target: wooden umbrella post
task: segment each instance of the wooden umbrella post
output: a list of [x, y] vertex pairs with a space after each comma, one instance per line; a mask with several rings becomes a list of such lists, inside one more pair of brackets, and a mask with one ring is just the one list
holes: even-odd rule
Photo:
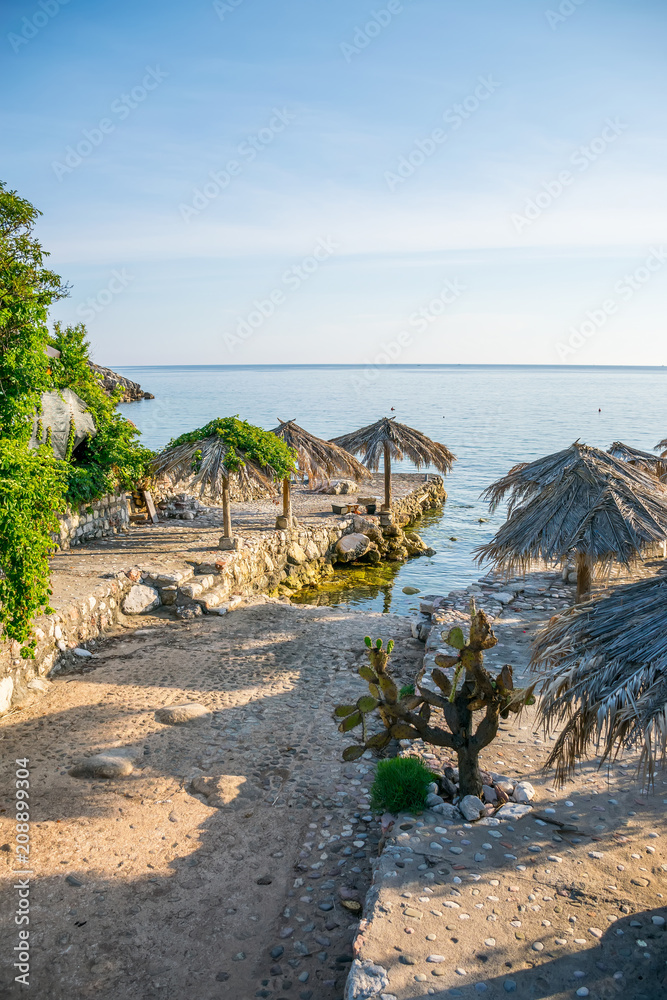
[[222, 483], [223, 528], [223, 534], [219, 542], [219, 547], [223, 549], [230, 549], [235, 548], [235, 541], [232, 536], [231, 510], [230, 506], [229, 487], [229, 477], [224, 477]]
[[584, 553], [578, 552], [576, 558], [577, 586], [577, 592], [576, 599], [578, 603], [585, 599], [591, 592], [592, 573], [592, 568], [588, 556]]
[[287, 526], [288, 528], [292, 526], [292, 514], [291, 491], [291, 486], [290, 477], [288, 476], [283, 481], [283, 515], [287, 522]]
[[384, 506], [385, 510], [390, 511], [391, 507], [391, 460], [389, 444], [385, 441], [384, 446], [384, 477], [385, 497]]

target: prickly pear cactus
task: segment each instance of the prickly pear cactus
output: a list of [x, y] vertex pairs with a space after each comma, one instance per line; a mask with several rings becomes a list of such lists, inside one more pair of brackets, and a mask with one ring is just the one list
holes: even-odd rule
[[[467, 640], [460, 626], [452, 628], [444, 639], [453, 651], [452, 655], [438, 655], [431, 677], [439, 691], [430, 690], [423, 681], [423, 671], [414, 685], [406, 686], [399, 690], [388, 669], [388, 661], [393, 648], [392, 640], [384, 650], [382, 640], [365, 639], [370, 663], [359, 668], [359, 675], [368, 683], [369, 695], [360, 697], [355, 704], [338, 706], [334, 711], [340, 733], [361, 727], [361, 741], [344, 749], [343, 760], [357, 760], [367, 749], [381, 751], [394, 739], [419, 739], [436, 746], [443, 746], [457, 752], [459, 768], [459, 791], [461, 796], [469, 794], [480, 795], [482, 786], [478, 760], [479, 752], [497, 736], [499, 720], [535, 701], [533, 694], [534, 687], [514, 689], [511, 665], [505, 665], [494, 679], [483, 665], [484, 651], [496, 645], [497, 640], [484, 612], [471, 599], [470, 608], [471, 621]], [[369, 716], [380, 721], [383, 727], [369, 736]], [[474, 712], [484, 712], [475, 729]]]

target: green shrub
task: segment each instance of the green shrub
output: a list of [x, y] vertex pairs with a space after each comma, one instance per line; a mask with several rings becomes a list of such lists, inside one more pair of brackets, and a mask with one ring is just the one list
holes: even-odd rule
[[397, 757], [379, 761], [371, 793], [371, 806], [374, 811], [397, 813], [403, 812], [416, 813], [421, 812], [426, 806], [427, 787], [435, 778], [434, 774], [428, 770], [417, 757]]
[[[276, 435], [235, 417], [216, 418], [203, 427], [181, 435], [167, 444], [165, 451], [187, 444], [194, 444], [207, 438], [219, 436], [229, 448], [224, 459], [225, 466], [230, 472], [234, 472], [245, 466], [247, 459], [257, 464], [260, 468], [272, 470], [275, 479], [283, 479], [293, 471], [297, 454]], [[197, 456], [194, 455], [194, 469], [197, 470]]]
[[46, 445], [34, 451], [21, 442], [0, 438], [0, 606], [3, 638], [10, 638], [24, 644], [22, 652], [25, 657], [32, 656], [36, 642], [29, 640], [32, 617], [47, 607], [50, 594], [48, 558], [55, 548], [50, 532], [58, 532], [57, 512], [64, 509], [64, 484], [51, 450]]

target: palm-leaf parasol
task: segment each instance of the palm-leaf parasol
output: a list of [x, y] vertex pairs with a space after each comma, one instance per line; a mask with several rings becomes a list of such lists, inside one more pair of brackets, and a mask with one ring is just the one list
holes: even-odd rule
[[229, 500], [229, 480], [234, 476], [241, 486], [253, 483], [269, 488], [274, 480], [289, 474], [294, 465], [294, 455], [284, 443], [268, 432], [233, 417], [214, 420], [204, 427], [183, 435], [170, 443], [152, 462], [155, 474], [172, 474], [189, 481], [190, 486], [200, 488], [200, 495], [207, 489], [215, 496], [221, 496], [223, 507], [223, 537], [231, 538], [231, 514]]
[[449, 473], [456, 458], [445, 446], [432, 440], [419, 431], [399, 423], [393, 418], [382, 418], [375, 423], [348, 434], [333, 439], [333, 443], [353, 454], [360, 454], [365, 465], [374, 472], [378, 470], [381, 458], [384, 463], [385, 495], [385, 508], [389, 511], [391, 504], [391, 459], [401, 460], [406, 456], [419, 469], [425, 466], [432, 466], [445, 475]]
[[492, 541], [474, 550], [478, 561], [491, 560], [500, 570], [525, 572], [532, 560], [562, 561], [572, 554], [577, 556], [578, 601], [590, 590], [592, 568], [595, 563], [610, 565], [614, 560], [630, 566], [650, 544], [667, 539], [667, 489], [652, 476], [600, 450], [576, 442], [569, 448], [532, 463], [515, 466], [507, 475], [487, 489], [483, 495], [495, 508], [509, 492], [509, 517]]
[[[317, 479], [328, 479], [335, 475], [342, 475], [357, 481], [371, 476], [368, 470], [347, 451], [333, 443], [314, 436], [299, 426], [293, 419], [289, 421], [279, 421], [279, 426], [271, 431], [296, 452], [299, 472], [308, 477], [310, 483]], [[290, 480], [287, 476], [283, 481], [283, 515], [290, 523], [291, 519], [291, 501]]]
[[625, 444], [621, 442], [615, 442], [609, 447], [608, 451], [612, 456], [639, 468], [648, 473], [660, 478], [667, 472], [667, 464], [662, 460], [663, 456], [656, 456], [650, 453]]
[[539, 712], [540, 719], [549, 730], [563, 725], [546, 765], [556, 767], [558, 782], [573, 772], [576, 762], [593, 746], [602, 744], [604, 760], [624, 747], [642, 745], [642, 762], [650, 775], [657, 754], [664, 758], [667, 744], [667, 578], [660, 576], [616, 588], [611, 592], [556, 616], [540, 630], [535, 640], [531, 664], [534, 669], [545, 673]]

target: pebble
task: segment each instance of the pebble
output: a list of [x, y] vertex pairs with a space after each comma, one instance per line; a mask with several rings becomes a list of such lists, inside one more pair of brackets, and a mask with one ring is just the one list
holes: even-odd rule
[[504, 991], [508, 993], [515, 992], [517, 988], [516, 982], [512, 980], [506, 980], [503, 984]]
[[432, 954], [427, 957], [426, 961], [430, 963], [438, 964], [443, 962], [446, 960], [444, 956], [436, 954]]

